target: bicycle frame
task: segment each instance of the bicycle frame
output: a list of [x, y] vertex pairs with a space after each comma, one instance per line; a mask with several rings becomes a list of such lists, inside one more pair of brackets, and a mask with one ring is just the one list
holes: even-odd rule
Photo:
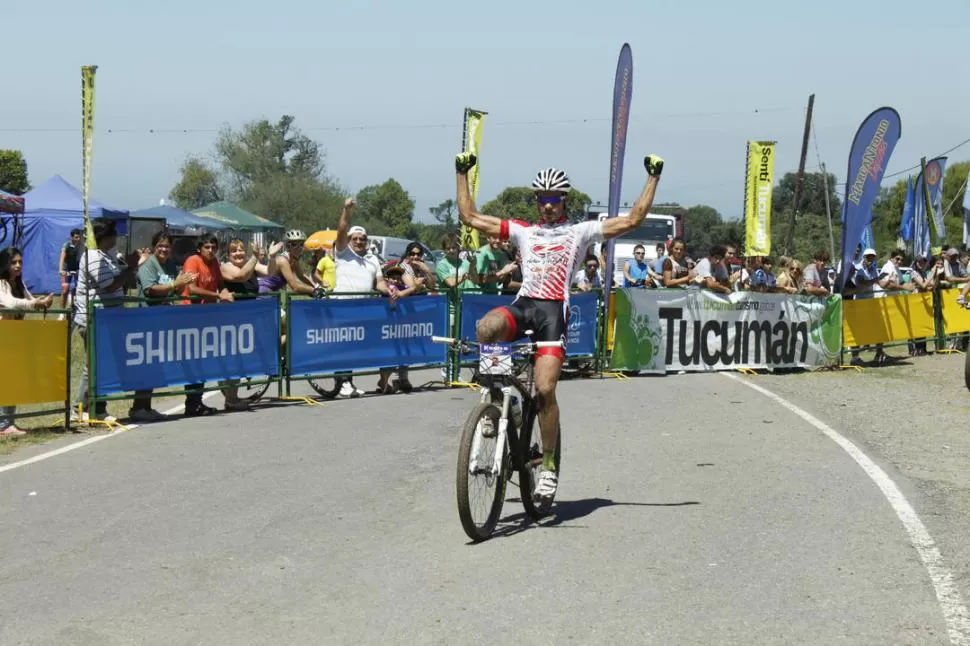
[[[515, 431], [522, 433], [532, 422], [535, 414], [533, 390], [534, 382], [534, 365], [531, 359], [539, 347], [561, 347], [561, 342], [539, 342], [530, 341], [511, 345], [512, 357], [525, 355], [529, 362], [525, 384], [513, 375], [480, 373], [480, 403], [496, 403], [492, 394], [496, 391], [501, 392], [502, 398], [495, 451], [491, 464], [486, 474], [494, 476], [501, 472], [501, 462], [507, 449], [512, 460], [511, 469], [516, 470], [525, 465], [519, 464], [526, 457], [520, 454], [519, 437]], [[513, 390], [518, 392], [523, 413], [523, 428], [517, 429], [509, 423], [509, 419]], [[470, 474], [481, 472], [477, 457], [481, 447], [482, 435], [479, 430], [473, 439], [472, 452], [473, 457], [468, 467]], [[444, 337], [431, 337], [434, 342], [460, 345], [464, 353], [473, 348], [478, 349], [482, 344]]]

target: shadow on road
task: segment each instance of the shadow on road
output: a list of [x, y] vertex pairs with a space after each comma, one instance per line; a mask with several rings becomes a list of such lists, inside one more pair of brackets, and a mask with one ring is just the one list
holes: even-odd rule
[[[582, 528], [578, 525], [561, 525], [566, 522], [573, 521], [585, 517], [601, 508], [617, 506], [640, 507], [677, 507], [699, 505], [699, 501], [688, 501], [661, 503], [639, 502], [616, 502], [610, 499], [600, 498], [592, 498], [570, 501], [564, 500], [555, 502], [550, 515], [537, 522], [531, 519], [523, 512], [507, 516], [500, 521], [492, 537], [509, 537], [531, 528], [550, 527]], [[520, 498], [508, 498], [507, 502], [522, 504]]]

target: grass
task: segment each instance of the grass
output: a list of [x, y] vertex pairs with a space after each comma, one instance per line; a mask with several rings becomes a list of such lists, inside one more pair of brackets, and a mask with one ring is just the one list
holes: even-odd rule
[[18, 450], [27, 446], [34, 445], [45, 444], [65, 436], [60, 432], [54, 432], [48, 429], [33, 430], [25, 436], [14, 438], [0, 438], [0, 456], [9, 455]]

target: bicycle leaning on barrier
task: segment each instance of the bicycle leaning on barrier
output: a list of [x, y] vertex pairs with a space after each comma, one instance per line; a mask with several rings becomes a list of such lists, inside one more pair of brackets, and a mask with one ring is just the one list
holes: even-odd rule
[[[544, 460], [542, 436], [536, 423], [538, 408], [534, 376], [534, 357], [543, 348], [563, 348], [563, 341], [530, 341], [515, 343], [480, 344], [472, 341], [433, 336], [432, 341], [456, 347], [464, 354], [477, 349], [479, 354], [478, 372], [481, 398], [466, 419], [460, 441], [456, 476], [458, 510], [463, 529], [472, 540], [479, 541], [489, 538], [495, 529], [503, 507], [507, 483], [517, 471], [522, 503], [528, 516], [537, 520], [548, 514], [555, 496], [540, 496], [536, 487]], [[561, 448], [561, 428], [557, 428], [554, 461], [556, 473], [560, 470]], [[524, 380], [517, 376], [516, 359], [527, 359]], [[473, 495], [481, 483], [491, 494]], [[474, 502], [483, 502], [483, 514], [475, 514]], [[526, 330], [526, 336], [532, 337], [533, 330]]]

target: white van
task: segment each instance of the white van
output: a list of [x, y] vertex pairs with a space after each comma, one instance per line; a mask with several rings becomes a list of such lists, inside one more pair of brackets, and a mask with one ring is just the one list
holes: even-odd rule
[[[638, 245], [642, 245], [645, 249], [645, 262], [650, 263], [657, 259], [656, 248], [658, 244], [666, 245], [668, 241], [674, 238], [676, 234], [676, 222], [673, 216], [654, 214], [648, 214], [639, 227], [615, 239], [614, 248], [614, 286], [622, 286], [624, 278], [623, 268], [627, 260], [633, 260], [633, 249]], [[601, 243], [596, 243], [593, 252], [600, 258]], [[607, 217], [607, 213], [600, 213], [597, 218], [604, 221]], [[629, 216], [629, 211], [618, 213], [618, 217], [625, 217]]]
[[[402, 260], [407, 247], [412, 241], [411, 239], [387, 236], [369, 236], [368, 243], [370, 252], [377, 256], [381, 259], [382, 267], [385, 263], [393, 261], [396, 262]], [[435, 257], [430, 249], [422, 243], [419, 242], [424, 253], [423, 261], [427, 264], [430, 270], [434, 273], [436, 266]]]

